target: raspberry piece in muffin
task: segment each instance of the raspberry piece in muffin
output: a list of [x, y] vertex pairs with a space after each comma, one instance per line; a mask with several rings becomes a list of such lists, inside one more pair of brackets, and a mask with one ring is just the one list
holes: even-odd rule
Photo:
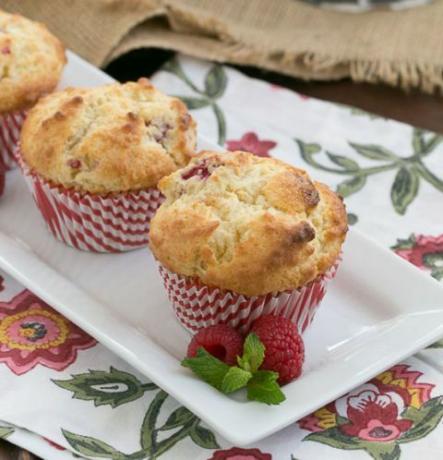
[[[130, 250], [145, 246], [148, 241], [150, 220], [164, 198], [156, 186], [161, 178], [186, 165], [194, 153], [196, 138], [196, 127], [185, 106], [180, 100], [161, 93], [146, 78], [138, 81], [92, 88], [69, 88], [42, 98], [28, 114], [21, 133], [21, 144], [18, 152], [19, 162], [45, 220], [49, 216], [57, 222], [49, 221], [49, 229], [57, 238], [74, 247], [90, 251], [111, 252]], [[48, 205], [57, 209], [47, 210]]]
[[134, 191], [156, 186], [161, 178], [186, 165], [194, 153], [196, 138], [195, 123], [191, 118], [183, 128], [183, 117], [188, 114], [185, 105], [179, 100], [161, 93], [146, 78], [135, 82], [109, 85], [90, 89], [71, 88], [46, 96], [29, 113], [21, 135], [21, 147], [23, 159], [30, 168], [45, 179], [63, 187], [95, 194]]
[[249, 296], [263, 295], [300, 288], [323, 274], [336, 263], [347, 229], [345, 208], [340, 198], [325, 185], [311, 180], [306, 172], [274, 159], [257, 157], [245, 152], [203, 152], [186, 167], [161, 180], [159, 188], [167, 198], [152, 221], [150, 246], [160, 263], [171, 272], [197, 279], [201, 284]]
[[210, 176], [211, 172], [209, 171], [208, 162], [204, 160], [201, 161], [182, 172], [181, 179], [186, 180], [196, 177], [195, 178], [202, 180], [206, 179]]

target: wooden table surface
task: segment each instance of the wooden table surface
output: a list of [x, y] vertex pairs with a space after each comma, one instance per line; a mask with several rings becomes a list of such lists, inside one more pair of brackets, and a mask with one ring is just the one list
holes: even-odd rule
[[[373, 113], [437, 132], [443, 133], [443, 97], [422, 94], [417, 92], [406, 93], [398, 89], [379, 85], [357, 84], [347, 80], [332, 82], [307, 82], [254, 68], [236, 67], [241, 71], [253, 77], [268, 81], [320, 99], [351, 105]], [[115, 78], [121, 81], [134, 80], [142, 76], [150, 76], [168, 59], [172, 56], [171, 52], [160, 50], [138, 50], [128, 54], [110, 64], [105, 70]], [[39, 460], [36, 456], [5, 441], [0, 441], [0, 460]]]

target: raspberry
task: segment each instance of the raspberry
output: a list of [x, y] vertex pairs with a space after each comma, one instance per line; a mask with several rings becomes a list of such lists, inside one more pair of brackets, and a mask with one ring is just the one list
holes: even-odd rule
[[207, 179], [210, 175], [209, 169], [208, 168], [205, 163], [202, 162], [201, 164], [198, 164], [192, 168], [188, 171], [187, 171], [182, 174], [182, 178], [183, 180], [187, 180], [193, 177], [197, 177], [201, 180], [203, 180]]
[[81, 166], [81, 161], [77, 159], [69, 159], [67, 162], [68, 166], [74, 169], [79, 169]]
[[285, 384], [300, 376], [304, 359], [304, 345], [301, 337], [298, 333], [297, 328], [292, 322], [285, 318], [270, 315], [266, 315], [257, 319], [253, 325], [252, 330], [259, 338], [265, 347], [265, 357], [261, 369], [274, 371], [279, 373], [278, 384]]
[[208, 327], [199, 330], [198, 332], [193, 338], [188, 347], [187, 356], [190, 357], [195, 357], [199, 348], [203, 347], [206, 351], [227, 364], [232, 365], [237, 364], [237, 356], [242, 354], [243, 344], [243, 338], [240, 333], [231, 327], [225, 324], [220, 324]]

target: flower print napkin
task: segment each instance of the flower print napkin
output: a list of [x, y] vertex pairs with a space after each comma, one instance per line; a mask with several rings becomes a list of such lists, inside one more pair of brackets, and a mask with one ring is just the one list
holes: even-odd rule
[[[85, 458], [131, 459], [260, 460], [282, 459], [295, 460], [390, 459], [441, 459], [443, 455], [443, 341], [398, 364], [355, 390], [278, 433], [247, 448], [232, 446], [164, 392], [8, 276], [0, 273], [0, 436], [20, 445], [49, 460], [72, 458], [72, 454]], [[152, 80], [167, 93], [180, 96], [188, 104], [199, 124], [200, 134], [230, 149], [246, 149], [258, 155], [279, 158], [308, 170], [311, 175], [329, 184], [345, 196], [351, 223], [437, 280], [443, 280], [443, 177], [441, 166], [443, 147], [441, 136], [350, 108], [315, 100], [273, 85], [251, 79], [230, 68], [181, 57], [168, 63]]]

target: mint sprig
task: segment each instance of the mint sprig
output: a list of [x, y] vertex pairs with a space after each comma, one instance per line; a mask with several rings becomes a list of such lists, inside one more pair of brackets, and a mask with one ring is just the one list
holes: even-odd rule
[[272, 371], [258, 370], [263, 363], [265, 352], [265, 347], [256, 334], [250, 333], [247, 337], [244, 343], [242, 356], [237, 357], [238, 366], [229, 366], [209, 353], [202, 347], [198, 349], [196, 357], [183, 359], [181, 365], [190, 369], [204, 381], [223, 393], [228, 394], [246, 387], [248, 399], [257, 401], [272, 405], [280, 404], [286, 399], [277, 382], [278, 378], [278, 373]]
[[250, 333], [246, 338], [243, 347], [243, 357], [237, 357], [238, 365], [243, 369], [253, 373], [257, 371], [263, 362], [265, 354], [265, 348], [263, 344], [255, 333]]
[[277, 382], [279, 375], [277, 372], [269, 371], [265, 371], [261, 370], [254, 373], [252, 378], [249, 381], [247, 387], [247, 395], [249, 400], [254, 400], [273, 405], [278, 405], [286, 399]]
[[207, 383], [221, 391], [224, 378], [227, 374], [231, 366], [229, 366], [209, 353], [203, 348], [199, 348], [197, 352], [197, 356], [192, 358], [186, 358], [181, 362], [182, 366], [189, 368], [198, 376]]
[[244, 370], [238, 367], [231, 366], [228, 371], [224, 377], [221, 387], [221, 391], [226, 394], [228, 394], [238, 390], [246, 386], [253, 376], [250, 372]]

